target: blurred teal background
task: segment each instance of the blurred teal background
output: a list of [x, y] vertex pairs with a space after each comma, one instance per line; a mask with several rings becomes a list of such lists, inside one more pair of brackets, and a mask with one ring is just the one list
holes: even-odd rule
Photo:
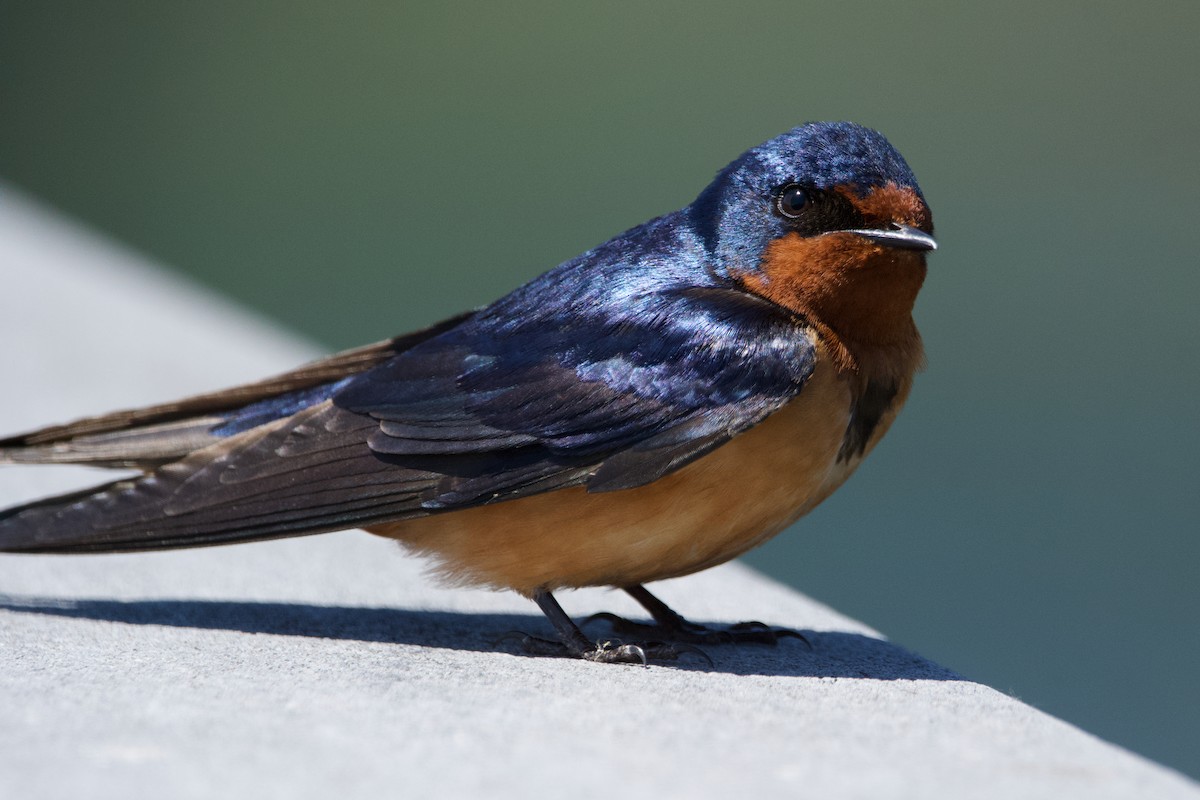
[[686, 205], [720, 167], [746, 148], [806, 120], [847, 118], [884, 130], [913, 166], [934, 209], [940, 246], [917, 310], [931, 362], [894, 430], [852, 482], [810, 517], [748, 558], [751, 563], [960, 671], [1194, 776], [1200, 775], [1200, 559], [1198, 301], [1200, 7], [1193, 3], [833, 4], [583, 4], [167, 3], [9, 2], [0, 7], [0, 177], [334, 349], [380, 339], [492, 299], [551, 266], [651, 216]]

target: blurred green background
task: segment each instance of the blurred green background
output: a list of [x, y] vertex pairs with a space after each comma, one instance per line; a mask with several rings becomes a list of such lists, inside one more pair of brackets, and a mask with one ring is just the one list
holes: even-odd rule
[[1197, 419], [1200, 179], [1200, 11], [1196, 3], [829, 4], [518, 4], [39, 2], [0, 6], [0, 177], [333, 349], [383, 338], [492, 299], [551, 266], [651, 216], [687, 204], [719, 168], [744, 149], [808, 119], [851, 119], [882, 129], [909, 159], [932, 205], [941, 245], [917, 309], [931, 364], [890, 436], [850, 483], [814, 514], [748, 558], [757, 567], [877, 627], [909, 647], [1148, 756], [1200, 776], [1200, 565]]

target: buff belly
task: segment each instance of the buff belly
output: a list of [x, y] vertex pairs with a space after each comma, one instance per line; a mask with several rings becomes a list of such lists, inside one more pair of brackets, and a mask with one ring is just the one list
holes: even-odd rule
[[452, 583], [483, 585], [531, 594], [536, 590], [599, 585], [630, 585], [687, 574], [730, 560], [777, 533], [815, 506], [849, 475], [854, 465], [836, 460], [848, 424], [851, 395], [848, 386], [826, 362], [821, 362], [799, 395], [780, 411], [701, 459], [644, 487], [603, 493], [589, 493], [580, 486], [506, 502], [398, 522], [370, 529], [372, 533], [398, 539], [414, 552], [433, 557], [438, 572]]

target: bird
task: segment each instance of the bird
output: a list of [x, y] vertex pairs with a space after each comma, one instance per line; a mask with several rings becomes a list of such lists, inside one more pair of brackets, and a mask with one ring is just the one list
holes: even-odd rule
[[[645, 583], [687, 575], [733, 559], [785, 529], [840, 487], [891, 426], [925, 360], [912, 310], [936, 245], [930, 209], [909, 165], [881, 133], [852, 122], [810, 122], [749, 149], [719, 171], [689, 206], [647, 221], [551, 269], [496, 301], [412, 333], [336, 354], [259, 382], [150, 407], [120, 411], [0, 439], [0, 464], [78, 464], [136, 470], [134, 476], [0, 511], [0, 553], [113, 553], [231, 544], [357, 528], [398, 541], [449, 583], [514, 591], [536, 602], [555, 629], [555, 639], [520, 634], [526, 652], [618, 664], [677, 658], [705, 642], [774, 640], [791, 632], [751, 623], [722, 630], [691, 623], [646, 589]], [[652, 625], [601, 614], [617, 629], [637, 631], [639, 641], [593, 641], [563, 610], [553, 593], [588, 586], [621, 588], [646, 609]]]

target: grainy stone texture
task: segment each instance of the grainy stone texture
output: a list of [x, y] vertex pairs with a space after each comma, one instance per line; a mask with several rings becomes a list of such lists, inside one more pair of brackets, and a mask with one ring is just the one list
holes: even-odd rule
[[[0, 556], [0, 798], [34, 798], [611, 797], [1197, 798], [1200, 790], [1189, 780], [882, 640], [868, 627], [735, 564], [659, 586], [662, 597], [698, 622], [756, 619], [806, 630], [814, 648], [790, 639], [777, 647], [711, 647], [714, 665], [626, 667], [524, 657], [511, 641], [495, 643], [506, 631], [550, 632], [533, 605], [514, 595], [438, 588], [390, 542], [349, 532], [296, 540], [152, 555], [70, 557]], [[315, 351], [8, 192], [0, 189], [0, 377], [0, 433], [230, 384], [291, 366]], [[0, 467], [0, 506], [86, 484], [104, 476], [81, 469]], [[575, 616], [605, 609], [636, 616], [636, 606], [618, 593], [585, 590], [561, 598]]]

